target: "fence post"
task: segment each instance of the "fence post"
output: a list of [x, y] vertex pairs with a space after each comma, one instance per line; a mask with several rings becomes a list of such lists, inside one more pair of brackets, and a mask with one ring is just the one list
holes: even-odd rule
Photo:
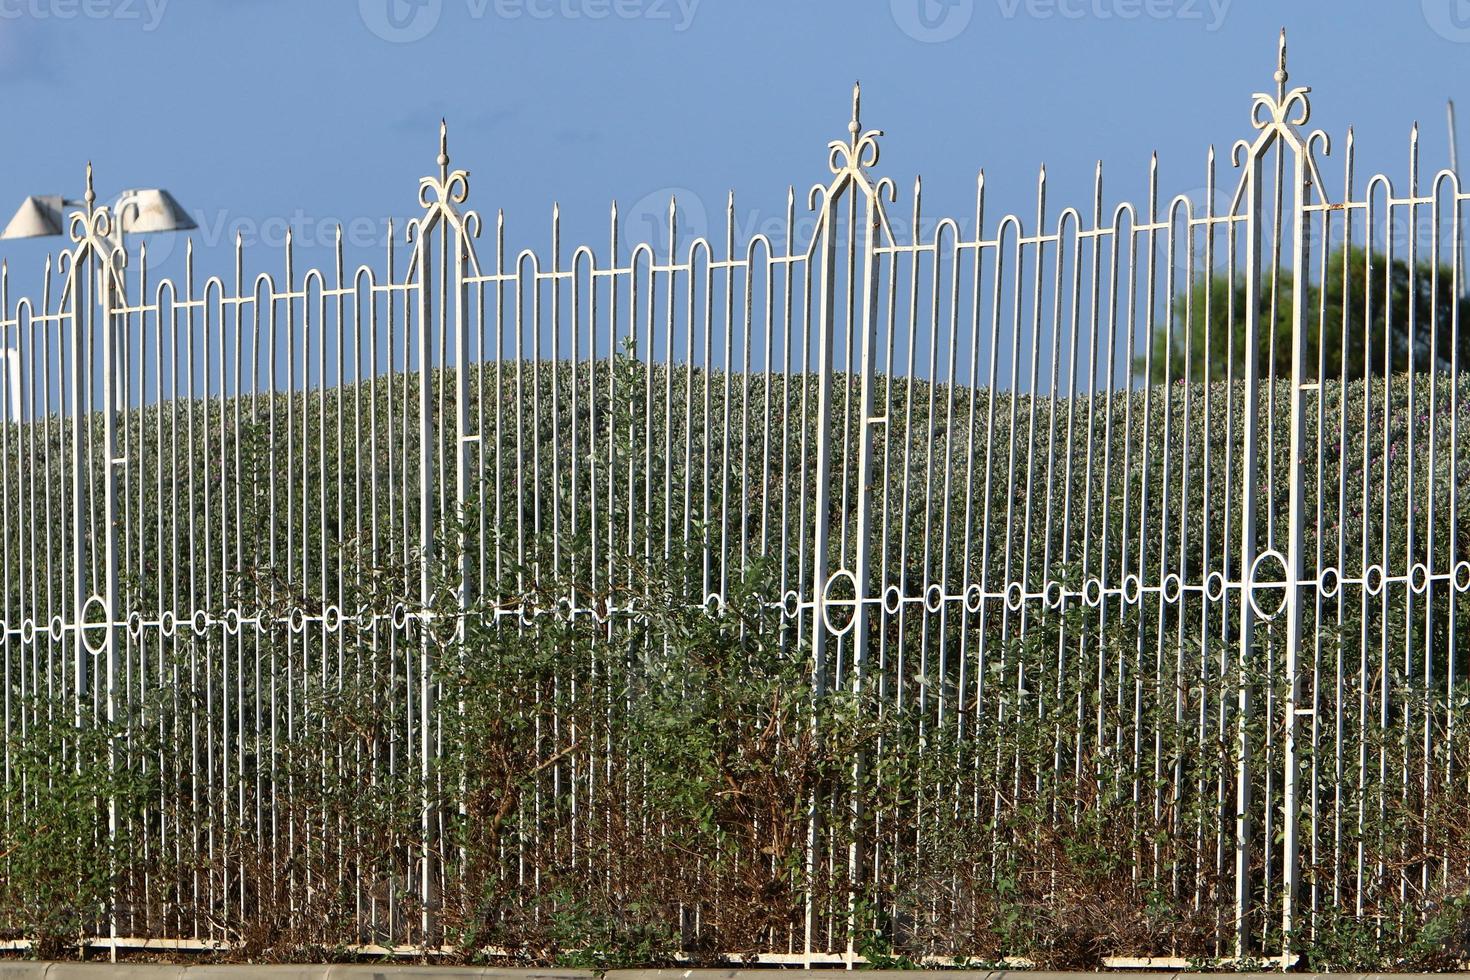
[[[104, 541], [103, 586], [100, 611], [105, 618], [105, 629], [99, 649], [86, 641], [90, 624], [84, 620], [79, 623], [79, 639], [88, 652], [97, 649], [105, 656], [106, 708], [109, 776], [115, 781], [118, 767], [116, 733], [113, 728], [117, 721], [117, 655], [119, 606], [118, 485], [118, 468], [128, 464], [118, 451], [119, 398], [126, 398], [126, 379], [121, 377], [117, 332], [125, 327], [125, 315], [115, 313], [125, 258], [119, 247], [101, 254], [99, 264], [103, 342], [103, 403]], [[114, 879], [109, 880], [108, 920], [111, 958], [115, 963], [117, 956], [117, 923]], [[115, 784], [109, 787], [108, 814], [109, 843], [116, 848], [118, 832], [118, 804]], [[122, 214], [110, 214], [105, 221], [121, 222]], [[115, 875], [109, 853], [109, 870]]]
[[[421, 792], [420, 898], [423, 904], [421, 917], [422, 943], [427, 949], [432, 931], [433, 859], [433, 713], [431, 634], [433, 611], [433, 572], [435, 507], [434, 494], [435, 457], [438, 449], [434, 416], [432, 369], [433, 365], [432, 332], [433, 303], [430, 295], [433, 266], [429, 256], [432, 216], [418, 227], [414, 256], [418, 286], [417, 321], [417, 356], [419, 371], [419, 548], [420, 598], [419, 741]], [[447, 168], [447, 155], [441, 143], [439, 164], [441, 175]]]
[[[1256, 622], [1285, 614], [1286, 645], [1283, 668], [1286, 691], [1283, 716], [1281, 963], [1289, 966], [1299, 881], [1298, 750], [1303, 585], [1312, 584], [1304, 577], [1305, 481], [1302, 464], [1305, 445], [1305, 393], [1320, 386], [1305, 379], [1308, 251], [1306, 206], [1310, 186], [1318, 183], [1310, 139], [1297, 130], [1310, 119], [1309, 88], [1287, 89], [1286, 36], [1283, 29], [1279, 40], [1275, 95], [1255, 94], [1251, 120], [1259, 135], [1247, 146], [1247, 224], [1245, 402], [1242, 501], [1240, 667], [1236, 867], [1237, 957], [1245, 956], [1249, 941], [1251, 798], [1250, 724], [1253, 718], [1251, 667]], [[1288, 275], [1291, 288], [1291, 362], [1288, 479], [1287, 554], [1257, 550], [1256, 513], [1258, 486], [1261, 318], [1262, 200], [1262, 161], [1278, 140], [1291, 162], [1289, 171], [1277, 166], [1278, 180], [1292, 180], [1289, 203], [1292, 239], [1289, 267], [1282, 269], [1283, 215], [1278, 207], [1271, 227], [1273, 268], [1271, 272], [1278, 296], [1282, 274]], [[1256, 597], [1261, 589], [1282, 589], [1285, 596], [1279, 608], [1264, 610]], [[1262, 559], [1270, 557], [1282, 562], [1282, 582], [1260, 576]]]
[[[83, 631], [90, 585], [87, 569], [90, 542], [88, 532], [89, 489], [85, 477], [87, 456], [90, 448], [84, 436], [90, 392], [88, 365], [90, 356], [91, 290], [96, 287], [87, 274], [94, 268], [94, 256], [90, 248], [95, 198], [91, 167], [88, 163], [83, 212], [73, 215], [73, 240], [79, 244], [73, 253], [68, 279], [71, 360], [71, 420], [72, 616], [76, 628], [72, 636], [73, 667], [74, 723], [79, 732], [83, 725], [83, 707], [88, 685], [88, 660]], [[80, 740], [75, 765], [81, 766]]]
[[[823, 198], [817, 233], [821, 238], [820, 248], [812, 253], [820, 256], [818, 331], [818, 385], [816, 453], [814, 479], [812, 572], [810, 586], [812, 601], [811, 644], [812, 667], [813, 727], [816, 723], [816, 703], [826, 695], [827, 681], [826, 653], [828, 634], [825, 607], [825, 592], [828, 575], [828, 551], [832, 500], [831, 481], [831, 418], [833, 371], [833, 321], [836, 240], [832, 226], [836, 215], [836, 201], [830, 188]], [[809, 805], [805, 900], [805, 965], [810, 969], [816, 928], [813, 889], [817, 868], [818, 838], [820, 831], [819, 811], [815, 791]]]
[[[1292, 142], [1292, 249], [1291, 262], [1292, 308], [1291, 312], [1292, 354], [1289, 479], [1289, 533], [1286, 569], [1286, 700], [1284, 708], [1283, 791], [1282, 968], [1289, 968], [1294, 942], [1296, 900], [1299, 889], [1298, 748], [1301, 690], [1300, 661], [1303, 627], [1303, 586], [1309, 584], [1305, 579], [1304, 540], [1306, 514], [1304, 460], [1307, 390], [1320, 391], [1321, 378], [1307, 382], [1306, 328], [1309, 259], [1308, 222], [1305, 209], [1311, 183], [1309, 172], [1311, 148]], [[1287, 81], [1285, 35], [1283, 30], [1277, 75], [1278, 98], [1284, 101]]]
[[[892, 188], [886, 181], [875, 185], [863, 170], [878, 163], [880, 131], [861, 128], [861, 86], [854, 85], [848, 139], [829, 143], [830, 183], [820, 190], [821, 208], [816, 234], [821, 236], [820, 255], [818, 365], [819, 377], [811, 592], [812, 616], [813, 698], [825, 697], [828, 684], [827, 642], [830, 634], [850, 634], [852, 645], [852, 678], [846, 682], [838, 660], [837, 683], [849, 683], [853, 694], [861, 694], [867, 662], [872, 486], [873, 426], [885, 420], [873, 419], [873, 375], [876, 370], [873, 313], [878, 282], [874, 273], [876, 228], [881, 221], [881, 193]], [[852, 567], [830, 572], [832, 489], [832, 424], [838, 269], [837, 228], [839, 205], [846, 198], [849, 202], [849, 221], [864, 220], [863, 230], [849, 229], [846, 346], [850, 364], [854, 344], [860, 344], [860, 381], [857, 513]], [[859, 836], [862, 815], [859, 794], [866, 760], [860, 755], [853, 759], [849, 817], [847, 947], [848, 966], [855, 962], [856, 902], [864, 855]], [[815, 924], [810, 882], [814, 876], [819, 823], [814, 799], [809, 819], [806, 937], [807, 966], [810, 962]], [[852, 620], [834, 629], [829, 619], [828, 607], [852, 606]], [[832, 587], [845, 576], [854, 592], [850, 600], [830, 595]], [[845, 487], [847, 458], [837, 478]]]
[[[449, 290], [453, 286], [453, 361], [446, 346], [441, 345], [439, 368], [455, 371], [454, 520], [458, 525], [470, 495], [468, 447], [473, 438], [468, 431], [468, 326], [466, 316], [465, 262], [474, 262], [468, 225], [455, 207], [468, 199], [468, 172], [451, 169], [447, 146], [447, 125], [441, 119], [437, 176], [420, 178], [419, 200], [426, 213], [410, 230], [414, 245], [412, 274], [418, 283], [417, 352], [421, 379], [419, 392], [420, 596], [422, 613], [420, 655], [420, 745], [423, 794], [421, 869], [424, 940], [427, 944], [432, 924], [431, 907], [434, 889], [432, 836], [437, 815], [432, 811], [435, 756], [443, 749], [435, 737], [437, 704], [434, 686], [430, 624], [438, 613], [433, 609], [436, 505], [435, 475], [442, 450], [436, 425], [433, 380], [435, 326], [448, 329], [451, 316]], [[455, 613], [463, 614], [471, 597], [470, 559], [461, 533], [460, 577], [456, 590]], [[435, 233], [439, 241], [440, 260], [437, 309], [432, 296], [436, 271], [431, 255]], [[465, 620], [459, 615], [452, 636], [459, 636]], [[448, 496], [449, 488], [441, 486], [437, 491]]]
[[1262, 211], [1261, 176], [1263, 155], [1275, 137], [1267, 130], [1252, 145], [1247, 163], [1246, 218], [1245, 317], [1242, 468], [1242, 525], [1238, 568], [1242, 586], [1239, 614], [1237, 734], [1237, 755], [1235, 871], [1236, 958], [1246, 957], [1250, 941], [1251, 866], [1250, 847], [1252, 831], [1251, 725], [1254, 713], [1251, 677], [1256, 619], [1252, 599], [1250, 576], [1255, 562], [1257, 545], [1256, 510], [1257, 501], [1260, 370], [1261, 223]]

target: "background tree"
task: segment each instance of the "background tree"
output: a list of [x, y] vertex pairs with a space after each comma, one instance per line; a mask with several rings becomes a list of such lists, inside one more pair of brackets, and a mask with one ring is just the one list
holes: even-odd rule
[[[1324, 283], [1308, 283], [1306, 326], [1307, 372], [1310, 378], [1351, 379], [1435, 368], [1444, 371], [1470, 371], [1470, 306], [1465, 297], [1455, 297], [1453, 269], [1424, 262], [1411, 265], [1358, 247], [1339, 247], [1329, 255]], [[1171, 325], [1156, 334], [1151, 359], [1138, 358], [1136, 373], [1155, 382], [1219, 380], [1244, 375], [1246, 287], [1243, 276], [1216, 272], [1173, 297]], [[1263, 378], [1273, 368], [1278, 378], [1290, 375], [1292, 354], [1291, 323], [1294, 283], [1284, 269], [1277, 282], [1263, 273], [1260, 299], [1261, 333], [1256, 355]], [[1455, 309], [1461, 312], [1457, 329]]]

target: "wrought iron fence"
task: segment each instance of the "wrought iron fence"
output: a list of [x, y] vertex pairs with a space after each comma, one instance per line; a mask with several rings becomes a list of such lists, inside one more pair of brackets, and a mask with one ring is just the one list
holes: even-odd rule
[[[1466, 855], [1433, 817], [1465, 803], [1462, 649], [1470, 557], [1463, 530], [1462, 188], [1450, 171], [1421, 184], [1416, 135], [1406, 187], [1355, 177], [1350, 133], [1335, 180], [1319, 170], [1331, 144], [1308, 124], [1308, 89], [1287, 87], [1284, 37], [1274, 93], [1259, 94], [1223, 174], [1210, 151], [1203, 200], [1159, 201], [1155, 169], [1144, 204], [1105, 206], [1101, 166], [1090, 202], [1053, 212], [1042, 171], [1034, 220], [987, 216], [982, 174], [974, 214], [925, 225], [917, 181], [899, 223], [896, 182], [875, 176], [881, 133], [862, 128], [856, 92], [847, 137], [829, 144], [829, 179], [787, 202], [785, 236], [735, 241], [733, 200], [723, 241], [683, 240], [671, 203], [665, 246], [622, 249], [615, 207], [605, 257], [590, 248], [510, 251], [502, 218], [487, 236], [443, 142], [415, 219], [378, 269], [316, 271], [250, 275], [238, 249], [233, 277], [158, 281], [110, 235], [114, 216], [88, 198], [38, 300], [0, 296], [8, 369], [0, 373], [4, 594], [6, 821], [17, 827], [31, 798], [16, 761], [57, 711], [79, 732], [114, 724], [105, 759], [152, 786], [142, 807], [110, 807], [106, 834], [159, 861], [111, 880], [95, 925], [115, 935], [233, 941], [266, 881], [291, 903], [328, 891], [352, 908], [353, 942], [447, 943], [439, 916], [465, 873], [447, 824], [470, 812], [440, 771], [446, 720], [462, 707], [439, 697], [467, 618], [513, 633], [583, 622], [616, 654], [639, 642], [629, 561], [696, 560], [677, 576], [686, 602], [719, 617], [750, 570], [765, 565], [767, 629], [808, 660], [813, 697], [863, 690], [920, 720], [914, 738], [970, 746], [971, 775], [917, 791], [918, 818], [897, 831], [833, 792], [811, 796], [799, 913], [744, 952], [802, 957], [857, 950], [865, 914], [850, 899], [863, 882], [892, 882], [945, 847], [946, 829], [969, 820], [991, 844], [962, 858], [992, 886], [1015, 864], [1006, 835], [1019, 818], [1066, 823], [1116, 813], [1145, 831], [1123, 874], [1200, 912], [1214, 955], [1289, 952], [1333, 918], [1391, 929], [1463, 888]], [[533, 736], [546, 752], [508, 818], [518, 829], [489, 876], [537, 892], [543, 864], [584, 859], [592, 803], [628, 780], [613, 738], [559, 728], [554, 711]], [[332, 849], [326, 805], [279, 759], [303, 740], [364, 787], [405, 780], [423, 793], [410, 833], [376, 842], [373, 861]], [[980, 916], [975, 896], [959, 887], [915, 894], [891, 888], [885, 915], [917, 932]], [[361, 699], [374, 731], [336, 743], [316, 712], [332, 691]], [[680, 909], [686, 939], [721, 914], [715, 905]], [[610, 894], [639, 869], [604, 869]], [[794, 232], [804, 205], [817, 219], [809, 236]], [[457, 626], [447, 645], [428, 638], [436, 623]], [[53, 765], [81, 765], [63, 738]]]

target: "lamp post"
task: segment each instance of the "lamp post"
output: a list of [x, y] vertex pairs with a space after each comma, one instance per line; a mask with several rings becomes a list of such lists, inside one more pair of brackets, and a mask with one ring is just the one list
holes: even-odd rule
[[[198, 227], [168, 191], [161, 189], [124, 190], [109, 208], [114, 218], [107, 239], [120, 251], [124, 250], [124, 235], [188, 231]], [[80, 208], [89, 208], [93, 197], [91, 189], [91, 165], [88, 169], [88, 195], [86, 201], [69, 200], [60, 195], [27, 196], [0, 235], [0, 240], [14, 240], [66, 235], [69, 211]], [[9, 421], [21, 421], [21, 409], [15, 377], [18, 373], [18, 350], [0, 346], [0, 370], [8, 371], [13, 382], [10, 386], [12, 396], [0, 410], [6, 412]], [[118, 408], [125, 408], [125, 386], [117, 386]]]

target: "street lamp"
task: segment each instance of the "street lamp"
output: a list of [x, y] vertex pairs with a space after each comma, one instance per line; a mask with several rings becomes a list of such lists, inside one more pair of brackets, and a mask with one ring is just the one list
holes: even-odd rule
[[[121, 250], [125, 234], [144, 234], [193, 230], [198, 227], [168, 191], [160, 189], [125, 190], [115, 201], [110, 210], [114, 218], [107, 238], [113, 246]], [[61, 236], [67, 233], [69, 209], [86, 208], [89, 212], [95, 196], [92, 190], [92, 171], [89, 163], [87, 177], [87, 195], [84, 201], [68, 200], [59, 195], [28, 196], [0, 235], [0, 241]], [[0, 406], [8, 421], [20, 421], [18, 350], [0, 346], [0, 370], [8, 376], [11, 404]], [[117, 389], [118, 408], [126, 409], [125, 386]], [[119, 366], [126, 376], [126, 366]]]
[[[113, 237], [120, 244], [122, 235], [194, 230], [197, 226], [168, 191], [160, 189], [127, 190], [117, 198], [111, 209], [115, 219]], [[65, 234], [68, 208], [85, 207], [84, 202], [68, 200], [58, 195], [28, 196], [0, 235], [0, 240], [58, 236]]]

